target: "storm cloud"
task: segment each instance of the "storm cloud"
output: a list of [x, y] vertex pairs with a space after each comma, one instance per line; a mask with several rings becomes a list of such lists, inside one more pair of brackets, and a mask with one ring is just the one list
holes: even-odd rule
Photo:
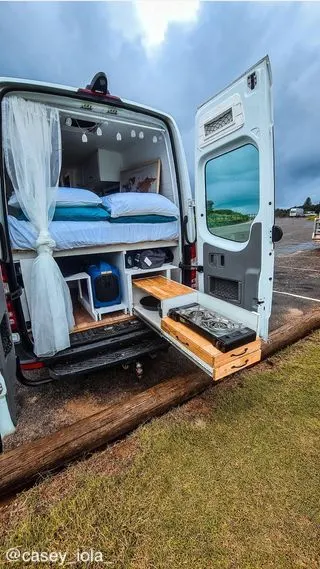
[[271, 58], [274, 92], [276, 160], [276, 202], [279, 207], [298, 205], [309, 195], [315, 201], [320, 200], [320, 115], [317, 111], [320, 82], [320, 3], [223, 3], [171, 1], [154, 2], [150, 1], [136, 5], [130, 2], [90, 3], [84, 2], [0, 3], [0, 76], [12, 76], [84, 87], [97, 71], [103, 70], [108, 74], [111, 91], [117, 95], [167, 111], [176, 118], [184, 140], [191, 175], [193, 177], [194, 119], [197, 106], [224, 87], [267, 53]]

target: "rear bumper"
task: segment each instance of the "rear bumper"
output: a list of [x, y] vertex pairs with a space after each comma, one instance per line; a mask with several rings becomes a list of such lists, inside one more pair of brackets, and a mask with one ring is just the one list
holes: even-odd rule
[[71, 377], [85, 375], [101, 371], [109, 367], [121, 364], [127, 364], [138, 360], [142, 358], [168, 348], [168, 342], [156, 334], [151, 333], [147, 338], [139, 342], [98, 353], [93, 356], [73, 361], [69, 361], [58, 363], [52, 366], [48, 367], [49, 374], [52, 379], [62, 379], [67, 377]]
[[[35, 386], [56, 379], [60, 379], [94, 373], [118, 364], [125, 364], [167, 348], [169, 343], [139, 320], [133, 320], [127, 323], [116, 325], [111, 327], [93, 330], [91, 334], [87, 332], [71, 335], [71, 347], [57, 354], [53, 357], [40, 360], [32, 353], [25, 350], [22, 343], [16, 345], [16, 350], [18, 361], [17, 377], [22, 384]], [[24, 377], [24, 371], [37, 370], [46, 367], [46, 379]]]

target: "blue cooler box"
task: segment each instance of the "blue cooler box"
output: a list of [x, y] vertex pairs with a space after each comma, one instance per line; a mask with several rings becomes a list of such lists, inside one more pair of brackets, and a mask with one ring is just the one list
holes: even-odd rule
[[100, 261], [95, 265], [90, 265], [87, 270], [87, 271], [91, 278], [91, 282], [94, 304], [95, 308], [107, 307], [121, 303], [120, 276], [118, 268], [111, 265], [104, 261]]

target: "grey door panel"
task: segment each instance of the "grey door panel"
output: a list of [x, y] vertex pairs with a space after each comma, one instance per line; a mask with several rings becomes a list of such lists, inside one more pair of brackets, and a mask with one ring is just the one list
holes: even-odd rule
[[259, 280], [261, 265], [262, 229], [261, 223], [254, 223], [252, 226], [249, 240], [247, 246], [241, 251], [231, 251], [213, 246], [212, 244], [204, 243], [203, 248], [204, 292], [211, 295], [251, 311], [257, 308]]

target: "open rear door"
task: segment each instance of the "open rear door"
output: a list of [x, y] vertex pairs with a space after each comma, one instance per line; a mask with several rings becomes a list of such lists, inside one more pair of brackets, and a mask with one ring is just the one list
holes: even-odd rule
[[[273, 125], [271, 95], [271, 79], [269, 59], [265, 58], [229, 87], [199, 108], [196, 119], [196, 180], [195, 189], [197, 232], [197, 252], [199, 275], [197, 291], [159, 275], [133, 281], [133, 311], [163, 335], [166, 339], [211, 376], [215, 381], [261, 361], [261, 338], [267, 338], [272, 299], [273, 269], [274, 178], [273, 153]], [[158, 300], [159, 311], [151, 312], [144, 309], [142, 299], [147, 294]]]
[[195, 190], [197, 225], [197, 248], [198, 264], [203, 267], [203, 272], [199, 274], [199, 290], [212, 298], [212, 310], [218, 310], [220, 305], [225, 313], [226, 302], [232, 306], [230, 313], [235, 320], [242, 321], [245, 314], [256, 312], [256, 331], [261, 338], [267, 339], [272, 299], [274, 256], [273, 252], [272, 231], [274, 219], [273, 121], [271, 91], [270, 60], [266, 57], [224, 90], [201, 106], [196, 114], [196, 155]]

